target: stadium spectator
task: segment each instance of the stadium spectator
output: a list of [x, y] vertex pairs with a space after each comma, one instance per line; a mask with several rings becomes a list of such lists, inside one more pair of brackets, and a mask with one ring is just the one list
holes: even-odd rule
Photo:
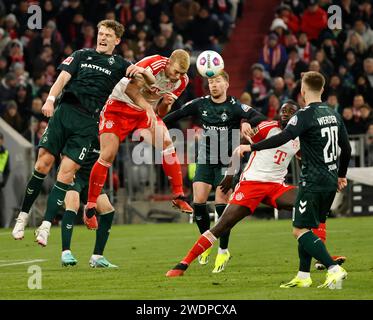
[[373, 123], [373, 116], [372, 109], [368, 104], [364, 104], [360, 107], [361, 121], [361, 125], [364, 129], [364, 133], [367, 131], [370, 124]]
[[2, 133], [0, 131], [0, 192], [2, 191], [1, 190], [6, 184], [9, 177], [10, 171], [10, 164], [9, 153], [7, 149], [5, 148], [4, 143], [4, 137]]
[[279, 43], [282, 43], [280, 44], [285, 45], [285, 33], [288, 29], [288, 28], [286, 24], [281, 18], [275, 18], [272, 22], [271, 24], [270, 31], [276, 33], [279, 38]]
[[3, 28], [0, 28], [0, 56], [1, 56], [4, 50], [7, 46], [8, 44], [11, 40], [10, 38]]
[[80, 0], [68, 0], [66, 7], [61, 10], [57, 16], [57, 25], [65, 43], [73, 43], [74, 38], [77, 37], [75, 33], [79, 31], [75, 29], [74, 30], [73, 21], [76, 14], [80, 14], [83, 12], [83, 8], [81, 5]]
[[308, 39], [308, 35], [304, 32], [300, 32], [298, 36], [298, 41], [297, 48], [300, 59], [304, 61], [308, 65], [312, 59], [314, 55], [315, 48], [314, 47]]
[[160, 34], [155, 37], [153, 42], [150, 46], [145, 52], [145, 56], [157, 55], [166, 56], [170, 56], [172, 52], [172, 47], [168, 45], [167, 40], [165, 36], [161, 34]]
[[27, 120], [30, 114], [32, 95], [32, 90], [30, 85], [26, 83], [20, 83], [16, 88], [16, 94], [15, 103], [16, 101], [18, 107], [18, 111], [24, 121], [28, 121]]
[[281, 77], [275, 77], [273, 81], [273, 94], [279, 99], [280, 103], [281, 104], [282, 104], [287, 100], [289, 99], [289, 95], [288, 91], [286, 87], [286, 84], [283, 78]]
[[359, 11], [358, 15], [370, 26], [371, 29], [373, 26], [373, 15], [372, 4], [370, 0], [362, 0], [359, 4]]
[[362, 73], [362, 66], [359, 58], [357, 58], [357, 57], [354, 50], [352, 49], [347, 49], [345, 52], [345, 59], [343, 63], [347, 68], [349, 72], [354, 78], [355, 79], [357, 79], [358, 75]]
[[327, 100], [328, 105], [340, 114], [341, 114], [341, 106], [339, 105], [338, 96], [336, 93], [332, 92], [328, 95]]
[[17, 39], [19, 36], [19, 30], [18, 32], [19, 25], [16, 17], [13, 13], [9, 13], [5, 18], [5, 23], [4, 27], [6, 31], [9, 35], [12, 40], [15, 39]]
[[144, 10], [140, 9], [141, 10], [136, 11], [132, 21], [129, 23], [126, 29], [125, 38], [130, 39], [136, 39], [137, 32], [140, 30], [144, 30], [146, 32], [147, 36], [152, 38], [154, 34], [150, 21], [147, 18]]
[[294, 47], [290, 47], [288, 50], [288, 59], [284, 69], [284, 74], [292, 75], [294, 80], [299, 80], [300, 78], [301, 73], [306, 71], [308, 70], [308, 66], [304, 61], [299, 58], [298, 50]]
[[367, 103], [372, 106], [373, 104], [373, 91], [371, 86], [367, 78], [362, 74], [360, 75], [359, 75], [356, 81], [356, 85], [353, 91], [353, 95], [362, 95]]
[[197, 51], [210, 50], [221, 52], [221, 46], [219, 40], [222, 34], [221, 29], [219, 25], [215, 20], [211, 18], [210, 13], [207, 7], [201, 7], [196, 18], [192, 21], [188, 22], [185, 33], [185, 37], [186, 43], [192, 45], [193, 49]]
[[271, 94], [268, 99], [268, 110], [266, 114], [265, 115], [267, 116], [268, 120], [272, 120], [277, 119], [278, 113], [280, 109], [281, 104], [279, 99], [275, 94]]
[[310, 41], [316, 44], [321, 31], [327, 27], [327, 18], [328, 20], [327, 13], [323, 9], [319, 7], [317, 0], [309, 0], [308, 3], [307, 8], [304, 12], [301, 19], [301, 30], [306, 33]]
[[23, 63], [25, 62], [24, 57], [23, 46], [21, 42], [17, 39], [13, 39], [15, 40], [10, 41], [7, 46], [3, 53], [6, 58], [7, 56], [8, 61], [8, 65], [11, 67], [14, 63], [18, 62]]
[[18, 107], [16, 102], [14, 100], [10, 100], [12, 101], [7, 102], [5, 111], [2, 117], [3, 117], [4, 121], [6, 122], [13, 128], [20, 133], [24, 131], [24, 122], [21, 116], [18, 111]]
[[358, 32], [354, 31], [348, 35], [348, 36], [345, 42], [344, 43], [344, 50], [351, 49], [360, 57], [358, 58], [362, 58], [367, 48], [365, 43], [362, 37]]
[[340, 6], [342, 10], [342, 18], [343, 16], [342, 23], [343, 29], [350, 29], [353, 25], [356, 18], [356, 13], [358, 12], [358, 8], [355, 1], [347, 0], [341, 0], [340, 2]]
[[327, 77], [329, 77], [334, 71], [334, 66], [331, 61], [327, 58], [323, 49], [318, 49], [316, 52], [315, 56], [315, 60], [318, 61], [321, 69], [321, 72]]
[[223, 43], [224, 42], [228, 41], [234, 21], [230, 13], [232, 8], [231, 1], [229, 0], [211, 0], [207, 3], [209, 3], [210, 10], [209, 10], [211, 13], [211, 17], [217, 21], [221, 28], [223, 36], [222, 39]]
[[354, 29], [350, 31], [350, 33], [357, 32], [362, 38], [364, 42], [366, 47], [370, 47], [373, 43], [373, 31], [365, 22], [362, 18], [357, 18], [354, 23]]
[[336, 38], [334, 34], [328, 30], [328, 31], [323, 32], [320, 36], [321, 46], [319, 47], [324, 50], [325, 54], [327, 57], [333, 64], [335, 68], [338, 66], [342, 58], [341, 56], [343, 51]]
[[276, 10], [278, 17], [282, 19], [290, 30], [295, 34], [299, 32], [300, 28], [300, 22], [299, 17], [295, 14], [293, 12], [290, 6], [285, 4], [283, 4]]
[[17, 79], [15, 74], [13, 73], [7, 73], [3, 79], [1, 80], [0, 87], [0, 114], [1, 114], [3, 110], [2, 110], [1, 106], [7, 101], [15, 99], [16, 95], [16, 91]]
[[8, 69], [7, 60], [5, 57], [1, 56], [0, 57], [0, 81], [1, 81], [7, 72]]
[[176, 30], [184, 36], [185, 36], [185, 31], [189, 23], [194, 20], [194, 19], [198, 14], [200, 10], [200, 5], [197, 1], [191, 0], [182, 0], [180, 1], [175, 3], [173, 7], [173, 18], [175, 25]]
[[258, 111], [266, 114], [268, 109], [267, 104], [268, 95], [271, 88], [271, 84], [269, 80], [264, 77], [264, 66], [258, 63], [251, 67], [252, 74], [252, 78], [248, 82], [245, 91], [251, 95], [253, 102], [253, 104]]
[[272, 77], [278, 76], [282, 76], [282, 71], [287, 60], [287, 56], [286, 51], [284, 46], [279, 43], [279, 39], [276, 33], [272, 32], [266, 37], [259, 61], [262, 64]]
[[342, 116], [343, 120], [347, 130], [348, 134], [353, 135], [362, 133], [361, 132], [361, 127], [358, 122], [355, 121], [353, 111], [351, 107], [347, 107], [343, 109]]
[[45, 0], [42, 6], [42, 23], [43, 27], [45, 27], [47, 23], [51, 20], [55, 21], [58, 10], [59, 9], [55, 6], [54, 1], [49, 0]]
[[295, 79], [293, 74], [284, 72], [286, 73], [284, 75], [284, 80], [290, 97], [294, 96], [293, 95], [294, 90], [296, 86], [296, 84]]
[[283, 0], [282, 3], [284, 5], [288, 5], [292, 10], [295, 15], [300, 16], [303, 12], [305, 8], [303, 1], [291, 0]]
[[369, 81], [370, 86], [373, 88], [373, 58], [371, 57], [369, 57], [364, 60], [363, 65], [364, 74], [367, 78]]

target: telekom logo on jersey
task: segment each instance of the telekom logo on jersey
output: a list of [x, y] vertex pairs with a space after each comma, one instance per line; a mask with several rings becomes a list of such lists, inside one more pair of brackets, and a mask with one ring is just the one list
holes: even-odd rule
[[277, 150], [274, 157], [274, 162], [279, 165], [284, 161], [285, 161], [287, 154], [286, 152], [279, 150]]

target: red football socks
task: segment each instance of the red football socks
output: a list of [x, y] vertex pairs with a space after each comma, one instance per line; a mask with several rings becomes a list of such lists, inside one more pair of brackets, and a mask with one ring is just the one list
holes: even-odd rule
[[177, 196], [178, 195], [182, 195], [184, 194], [183, 189], [183, 183], [181, 167], [179, 160], [176, 153], [174, 149], [171, 153], [167, 149], [162, 152], [163, 156], [162, 159], [162, 163], [163, 169], [169, 180], [171, 185], [172, 191], [173, 194]]
[[88, 206], [89, 208], [96, 205], [97, 200], [98, 196], [99, 196], [104, 185], [106, 180], [108, 169], [109, 169], [111, 165], [112, 164], [101, 159], [98, 159], [94, 165], [90, 174], [89, 186], [88, 195]]
[[181, 263], [189, 265], [201, 254], [209, 248], [216, 241], [216, 237], [208, 230], [209, 231], [204, 232], [199, 238], [188, 253], [186, 257], [181, 261]]
[[326, 223], [320, 223], [317, 229], [316, 228], [312, 229], [312, 232], [318, 237], [325, 243], [326, 241]]

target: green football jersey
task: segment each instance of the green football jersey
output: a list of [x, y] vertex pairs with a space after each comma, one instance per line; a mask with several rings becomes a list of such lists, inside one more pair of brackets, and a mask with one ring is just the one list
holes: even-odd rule
[[203, 129], [203, 135], [199, 141], [198, 152], [198, 163], [203, 164], [220, 164], [227, 165], [229, 164], [233, 146], [238, 146], [240, 143], [240, 125], [242, 119], [247, 119], [249, 123], [253, 126], [257, 125], [261, 121], [267, 119], [261, 114], [248, 105], [243, 104], [234, 97], [227, 97], [226, 101], [222, 103], [217, 103], [213, 102], [210, 96], [200, 97], [187, 103], [180, 109], [168, 115], [163, 119], [165, 123], [170, 123], [186, 116], [195, 116], [198, 120]]
[[291, 133], [294, 140], [298, 135], [300, 140], [301, 162], [300, 186], [305, 187], [310, 191], [319, 192], [336, 190], [338, 179], [338, 160], [339, 144], [348, 140], [347, 132], [342, 119], [339, 114], [332, 109], [327, 104], [321, 103], [311, 103], [310, 105], [298, 111], [290, 120], [285, 130]]
[[93, 49], [82, 49], [76, 51], [61, 63], [58, 69], [66, 71], [70, 73], [72, 77], [65, 87], [63, 92], [62, 101], [72, 94], [77, 98], [83, 108], [93, 115], [98, 116], [106, 101], [115, 86], [126, 73], [126, 68], [132, 64], [118, 55], [110, 55], [99, 53]]

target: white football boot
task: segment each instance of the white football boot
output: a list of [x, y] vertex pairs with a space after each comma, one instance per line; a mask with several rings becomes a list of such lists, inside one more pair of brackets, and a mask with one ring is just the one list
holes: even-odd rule
[[50, 233], [51, 223], [52, 222], [47, 221], [43, 221], [41, 226], [35, 231], [36, 240], [34, 241], [36, 242], [40, 245], [44, 247], [47, 245], [48, 238]]
[[12, 234], [13, 238], [16, 240], [22, 240], [24, 237], [24, 231], [29, 219], [29, 214], [25, 212], [20, 212], [17, 218], [16, 219], [16, 223], [13, 229]]

